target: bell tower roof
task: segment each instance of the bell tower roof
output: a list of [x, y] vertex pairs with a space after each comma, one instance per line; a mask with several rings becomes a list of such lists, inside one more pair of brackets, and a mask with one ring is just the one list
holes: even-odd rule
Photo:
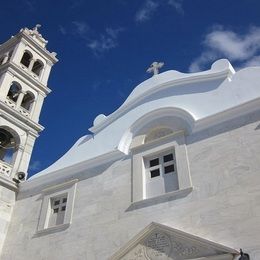
[[56, 57], [57, 53], [55, 52], [49, 52], [46, 47], [46, 46], [48, 42], [42, 35], [39, 31], [39, 28], [42, 26], [38, 23], [34, 28], [30, 29], [26, 27], [21, 29], [20, 29], [19, 33], [13, 36], [7, 41], [0, 45], [0, 52], [10, 48], [20, 42], [24, 42], [24, 44], [29, 45], [33, 48], [35, 49], [43, 55], [53, 64], [55, 64], [58, 60]]
[[32, 29], [25, 28], [27, 27], [21, 29], [20, 32], [23, 32], [33, 38], [41, 47], [45, 48], [48, 42], [47, 40], [43, 38], [41, 34], [40, 34], [38, 29], [42, 26], [40, 24], [36, 24], [36, 26]]

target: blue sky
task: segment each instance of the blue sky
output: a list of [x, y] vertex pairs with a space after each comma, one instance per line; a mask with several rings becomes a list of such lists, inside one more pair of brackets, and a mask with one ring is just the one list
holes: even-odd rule
[[120, 106], [136, 85], [151, 76], [145, 72], [151, 62], [156, 60], [166, 62], [162, 71], [173, 69], [183, 72], [193, 72], [208, 69], [213, 61], [219, 58], [228, 58], [237, 69], [247, 66], [260, 65], [260, 0], [115, 0], [111, 1], [105, 0], [71, 0], [61, 1], [11, 0], [1, 2], [0, 17], [1, 30], [0, 42], [3, 42], [16, 33], [23, 27], [33, 28], [39, 22], [43, 27], [39, 30], [48, 41], [48, 50], [57, 52], [60, 61], [54, 66], [49, 81], [49, 86], [53, 92], [46, 98], [42, 111], [40, 122], [45, 128], [36, 142], [29, 171], [31, 175], [45, 168], [64, 154], [78, 138], [89, 133], [88, 129], [97, 115], [101, 113], [108, 115]]

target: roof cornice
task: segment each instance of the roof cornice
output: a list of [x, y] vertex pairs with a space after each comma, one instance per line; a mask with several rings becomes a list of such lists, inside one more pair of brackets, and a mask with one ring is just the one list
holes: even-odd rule
[[41, 47], [34, 39], [23, 30], [22, 29], [19, 33], [14, 36], [13, 36], [8, 40], [2, 44], [1, 43], [1, 48], [4, 49], [16, 44], [17, 42], [23, 38], [40, 53], [45, 56], [54, 64], [59, 60], [51, 53], [45, 48]]
[[[2, 109], [2, 111], [0, 111], [1, 116], [12, 122], [13, 124], [17, 125], [26, 131], [30, 131], [35, 137], [38, 137], [38, 132], [40, 132], [44, 130], [44, 127], [30, 119], [31, 118], [26, 117], [17, 111], [10, 107], [2, 101], [0, 101], [0, 109]], [[7, 113], [4, 112], [7, 111]]]
[[35, 189], [36, 192], [45, 188], [51, 183], [53, 184], [58, 183], [62, 180], [62, 181], [66, 180], [75, 179], [75, 178], [80, 179], [88, 178], [88, 170], [98, 166], [104, 165], [111, 162], [118, 160], [125, 157], [126, 155], [118, 150], [115, 150], [110, 152], [82, 162], [54, 171], [52, 171], [50, 175], [46, 179], [46, 175], [39, 175], [35, 178], [34, 176], [28, 180], [24, 182], [19, 185], [20, 189], [19, 192], [26, 193], [26, 191], [31, 191]]
[[31, 38], [33, 37], [31, 37], [24, 32], [26, 31], [22, 31], [15, 36], [15, 37], [20, 38], [24, 38], [40, 52], [46, 56], [47, 56], [50, 61], [54, 64], [59, 61], [58, 60], [54, 55], [53, 55], [46, 49], [42, 47], [36, 42]]
[[15, 182], [11, 181], [8, 179], [3, 175], [1, 175], [0, 178], [0, 184], [5, 187], [7, 187], [7, 188], [12, 190], [16, 192], [18, 191], [18, 186]]
[[232, 72], [231, 73], [230, 68], [226, 68], [221, 71], [213, 71], [209, 70], [207, 74], [206, 72], [192, 74], [179, 79], [175, 79], [165, 82], [157, 84], [154, 84], [154, 86], [148, 89], [139, 95], [135, 97], [130, 100], [126, 100], [121, 107], [118, 108], [115, 112], [111, 114], [101, 122], [98, 124], [93, 126], [88, 130], [95, 134], [96, 134], [102, 130], [131, 109], [139, 102], [144, 99], [152, 95], [157, 92], [162, 91], [169, 88], [175, 87], [186, 84], [192, 83], [196, 83], [206, 81], [210, 81], [230, 77]]
[[21, 68], [14, 63], [12, 62], [7, 62], [1, 66], [1, 68], [3, 72], [7, 72], [8, 71], [12, 73], [21, 80], [24, 78], [30, 82], [31, 83], [30, 86], [31, 87], [36, 91], [38, 92], [40, 90], [45, 96], [51, 92], [51, 89], [44, 85], [40, 82], [32, 77]]

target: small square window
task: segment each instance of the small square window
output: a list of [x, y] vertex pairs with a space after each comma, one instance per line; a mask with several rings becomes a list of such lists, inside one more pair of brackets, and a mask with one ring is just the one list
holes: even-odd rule
[[143, 135], [137, 135], [137, 133], [131, 148], [132, 158], [132, 201], [137, 204], [143, 200], [154, 198], [160, 196], [161, 201], [164, 201], [163, 197], [166, 198], [173, 196], [175, 199], [175, 194], [183, 194], [184, 189], [187, 192], [192, 190], [188, 158], [186, 147], [186, 139], [184, 131], [180, 131], [148, 143], [140, 144], [138, 147], [134, 142]]
[[150, 171], [151, 175], [151, 179], [152, 178], [159, 176], [160, 176], [160, 170], [158, 169], [154, 169], [156, 170], [152, 170]]
[[65, 213], [66, 209], [67, 199], [68, 194], [64, 194], [62, 195], [54, 198], [50, 198], [52, 207], [52, 214], [50, 214], [49, 218], [48, 227], [53, 227], [59, 225], [64, 224]]
[[177, 175], [177, 171], [175, 161], [175, 152], [173, 147], [171, 150], [159, 152], [158, 154], [144, 157], [144, 165], [146, 169], [145, 185], [145, 190], [146, 194], [144, 196], [147, 198], [153, 197], [167, 193], [179, 189]]
[[155, 158], [157, 159], [150, 160], [150, 167], [152, 167], [158, 165], [159, 165], [159, 158]]
[[163, 160], [164, 162], [168, 162], [174, 160], [172, 152], [171, 154], [166, 154], [168, 155], [163, 156]]
[[164, 173], [166, 174], [174, 172], [174, 168], [175, 170], [174, 165], [173, 163], [172, 165], [166, 166], [164, 168]]
[[77, 183], [77, 179], [63, 183], [47, 188], [41, 192], [44, 194], [42, 204], [41, 213], [39, 221], [37, 233], [49, 232], [55, 228], [55, 230], [59, 230], [67, 225], [67, 226], [71, 223], [72, 217], [72, 212], [75, 196], [75, 192]]
[[60, 204], [60, 200], [55, 200], [54, 203], [55, 206]]

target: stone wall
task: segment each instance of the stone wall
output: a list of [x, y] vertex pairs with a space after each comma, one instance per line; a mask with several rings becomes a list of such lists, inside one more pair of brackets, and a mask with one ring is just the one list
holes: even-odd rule
[[1, 255], [2, 248], [7, 234], [8, 228], [11, 218], [14, 205], [15, 201], [15, 192], [5, 187], [0, 185], [0, 253]]
[[241, 248], [251, 256], [250, 260], [256, 260], [260, 259], [260, 164], [259, 156], [260, 150], [260, 114], [255, 113], [187, 137], [187, 145], [193, 189], [186, 197], [165, 202], [138, 209], [131, 209], [131, 161], [130, 157], [109, 166], [101, 172], [97, 172], [90, 178], [81, 179], [77, 186], [72, 222], [69, 228], [62, 231], [39, 235], [36, 234], [40, 214], [42, 198], [40, 194], [33, 194], [25, 198], [18, 198], [1, 259], [5, 260], [64, 259], [76, 259], [100, 260], [107, 259], [129, 241], [135, 235], [152, 222], [158, 222], [236, 249]]

